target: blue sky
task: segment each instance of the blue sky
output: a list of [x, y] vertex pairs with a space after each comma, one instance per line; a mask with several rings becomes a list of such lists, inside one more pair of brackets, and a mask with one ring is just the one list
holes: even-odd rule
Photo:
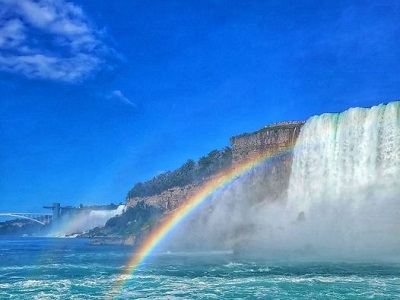
[[135, 182], [147, 180], [161, 172], [177, 168], [189, 158], [197, 159], [214, 149], [219, 149], [229, 145], [229, 137], [246, 132], [252, 132], [270, 123], [288, 120], [304, 120], [315, 114], [341, 111], [354, 106], [369, 106], [400, 99], [400, 6], [397, 1], [185, 1], [126, 1], [0, 0], [0, 211], [42, 211], [41, 207], [58, 201], [65, 205], [121, 203]]

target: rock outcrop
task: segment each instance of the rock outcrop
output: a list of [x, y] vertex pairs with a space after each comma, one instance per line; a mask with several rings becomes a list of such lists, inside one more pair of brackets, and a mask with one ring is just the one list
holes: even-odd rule
[[290, 175], [293, 156], [292, 150], [300, 133], [301, 128], [306, 122], [291, 121], [293, 122], [285, 122], [277, 123], [267, 126], [253, 133], [246, 133], [231, 138], [233, 162], [238, 163], [242, 161], [261, 156], [265, 157], [265, 163], [261, 166], [250, 176], [248, 180], [252, 186], [257, 186], [256, 193], [253, 197], [257, 196], [258, 201], [272, 201], [285, 199]]
[[80, 236], [92, 238], [92, 244], [121, 244], [132, 246], [136, 246], [140, 244], [152, 230], [158, 224], [171, 212], [193, 196], [200, 188], [202, 184], [198, 184], [193, 184], [182, 187], [177, 187], [169, 189], [157, 195], [146, 197], [138, 197], [128, 198], [126, 204], [126, 209], [124, 213], [109, 220], [104, 227], [98, 227]]
[[232, 146], [232, 153], [234, 162], [242, 161], [250, 156], [257, 155], [264, 155], [268, 156], [284, 150], [289, 149], [294, 145], [299, 135], [301, 128], [305, 122], [300, 122], [294, 121], [292, 122], [286, 122], [276, 123], [265, 127], [253, 133], [246, 133], [231, 138], [230, 142]]
[[147, 205], [156, 207], [162, 211], [169, 211], [175, 209], [183, 203], [193, 195], [199, 188], [199, 184], [192, 184], [181, 187], [177, 187], [169, 189], [165, 191], [160, 194], [148, 197], [140, 197], [128, 198], [126, 203], [127, 207], [135, 207], [139, 202], [143, 201]]
[[[195, 218], [190, 221], [187, 228], [180, 233], [188, 247], [198, 247], [199, 240], [211, 242], [216, 240], [225, 246], [231, 241], [237, 239], [240, 232], [248, 232], [250, 228], [254, 228], [254, 224], [250, 222], [254, 208], [261, 203], [279, 201], [285, 198], [288, 185], [292, 160], [292, 154], [291, 150], [296, 141], [304, 122], [285, 122], [267, 126], [256, 132], [244, 134], [230, 138], [232, 148], [233, 164], [238, 164], [245, 160], [251, 160], [253, 156], [265, 156], [266, 160], [255, 166], [244, 179], [237, 182], [230, 189], [214, 197], [222, 199], [213, 199], [212, 203], [197, 213]], [[202, 186], [209, 178], [204, 178], [201, 182], [168, 189], [157, 195], [146, 197], [132, 197], [127, 199], [126, 212], [120, 216], [110, 219], [104, 228], [98, 228], [90, 232], [87, 236], [95, 238], [106, 238], [111, 236], [114, 242], [138, 246], [152, 230], [158, 224], [172, 211], [183, 204], [200, 190]], [[204, 226], [215, 228], [204, 232], [214, 232], [202, 237], [192, 235], [188, 232], [201, 232]], [[218, 224], [221, 215], [231, 215], [230, 219], [225, 220], [225, 226], [218, 228], [211, 224]], [[231, 217], [235, 215], [239, 217]]]

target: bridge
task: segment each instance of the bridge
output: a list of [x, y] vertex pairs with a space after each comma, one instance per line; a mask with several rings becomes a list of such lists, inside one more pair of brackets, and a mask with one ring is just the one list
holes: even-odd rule
[[33, 221], [38, 223], [42, 225], [46, 225], [47, 224], [51, 221], [52, 217], [52, 215], [44, 213], [20, 213], [9, 212], [5, 213], [0, 213], [0, 217], [13, 217], [19, 219], [25, 219]]
[[46, 213], [22, 213], [10, 212], [0, 213], [0, 217], [6, 217], [20, 219], [25, 219], [33, 221], [42, 225], [45, 225], [51, 222], [53, 225], [57, 225], [60, 220], [63, 216], [71, 217], [77, 214], [85, 213], [88, 214], [92, 211], [101, 210], [113, 210], [118, 209], [119, 205], [112, 204], [108, 205], [101, 205], [85, 206], [81, 205], [78, 207], [67, 206], [63, 207], [60, 206], [60, 203], [53, 203], [53, 206], [44, 206], [43, 208], [52, 210], [52, 214]]

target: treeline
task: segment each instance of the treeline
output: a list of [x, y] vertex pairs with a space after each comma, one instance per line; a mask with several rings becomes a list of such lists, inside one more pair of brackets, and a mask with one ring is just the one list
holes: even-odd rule
[[142, 227], [154, 225], [162, 212], [159, 208], [149, 205], [145, 204], [144, 201], [139, 201], [135, 207], [129, 207], [123, 214], [115, 216], [107, 221], [105, 225], [106, 230], [118, 235], [122, 236], [131, 234], [136, 235], [140, 232]]
[[140, 182], [134, 185], [134, 186], [128, 193], [128, 198], [152, 196], [160, 193], [165, 190], [175, 187], [179, 187], [198, 182], [209, 176], [217, 173], [232, 164], [232, 149], [226, 146], [223, 150], [212, 150], [207, 156], [200, 158], [196, 163], [194, 160], [190, 159], [176, 170], [167, 172], [159, 175], [150, 180], [143, 183]]

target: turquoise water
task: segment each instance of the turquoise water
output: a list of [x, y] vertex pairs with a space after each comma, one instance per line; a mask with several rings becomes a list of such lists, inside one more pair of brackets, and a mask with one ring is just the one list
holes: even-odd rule
[[117, 295], [112, 294], [131, 254], [129, 247], [115, 246], [90, 246], [86, 240], [42, 238], [10, 238], [0, 237], [0, 299], [400, 299], [400, 262], [338, 262], [274, 261], [266, 259], [250, 259], [238, 258], [231, 252], [191, 253], [168, 253], [156, 255], [147, 260], [133, 275], [122, 277], [128, 281]]

